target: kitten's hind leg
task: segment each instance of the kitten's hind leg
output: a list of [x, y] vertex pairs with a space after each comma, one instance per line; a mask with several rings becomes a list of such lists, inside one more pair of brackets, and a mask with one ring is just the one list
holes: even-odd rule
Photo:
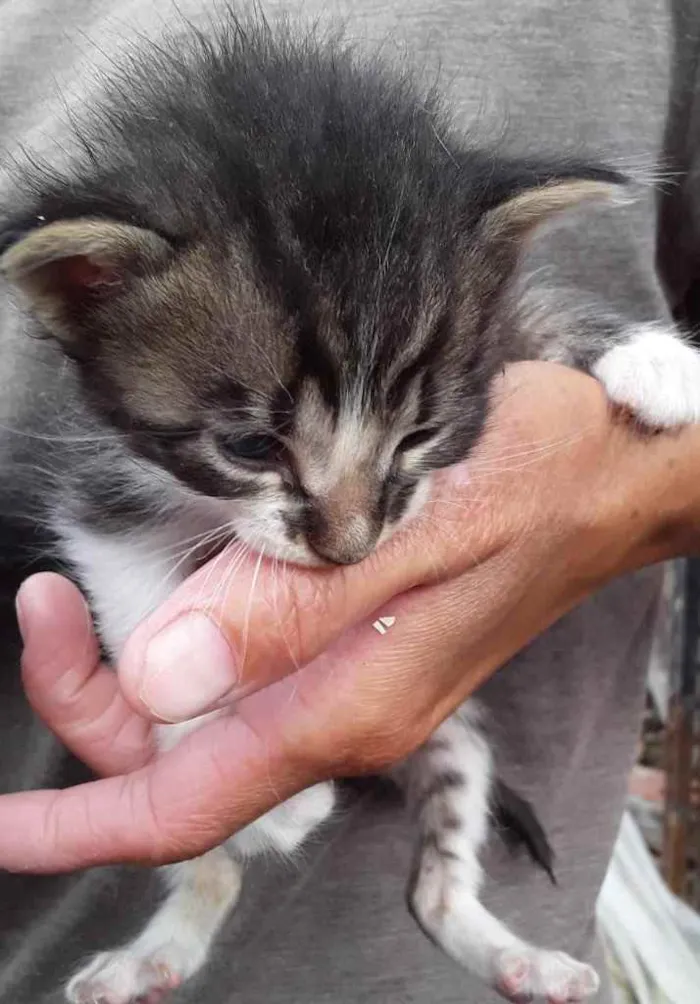
[[220, 847], [194, 860], [160, 869], [170, 889], [166, 899], [141, 932], [132, 942], [116, 950], [100, 953], [72, 978], [66, 989], [67, 1000], [74, 1004], [157, 1004], [165, 995], [195, 973], [206, 961], [212, 943], [223, 921], [237, 901], [241, 886], [241, 867]]
[[491, 754], [469, 704], [467, 717], [452, 716], [403, 767], [399, 778], [405, 785], [420, 826], [420, 842], [409, 892], [409, 905], [420, 926], [445, 952], [514, 1003], [538, 998], [553, 1004], [574, 1004], [595, 993], [600, 983], [594, 969], [559, 952], [540, 949], [521, 940], [487, 910], [477, 899], [482, 875], [478, 856], [488, 828]]
[[631, 326], [623, 330], [622, 339], [597, 359], [591, 367], [592, 374], [602, 383], [613, 402], [628, 409], [644, 424], [655, 429], [664, 429], [700, 422], [700, 352], [684, 341], [673, 326], [660, 323], [647, 323]]

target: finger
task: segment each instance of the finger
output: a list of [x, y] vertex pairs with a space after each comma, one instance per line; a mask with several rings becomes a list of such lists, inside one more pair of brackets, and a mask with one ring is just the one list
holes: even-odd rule
[[35, 711], [70, 750], [98, 774], [123, 774], [144, 764], [151, 756], [150, 725], [137, 715], [121, 695], [117, 675], [100, 662], [98, 647], [87, 608], [78, 590], [67, 580], [55, 574], [46, 573], [33, 576], [22, 585], [17, 597], [18, 613], [25, 642], [22, 660], [22, 676], [27, 696]]
[[154, 865], [190, 858], [222, 843], [230, 834], [303, 786], [300, 773], [290, 771], [277, 754], [274, 737], [268, 732], [257, 735], [240, 719], [233, 716], [213, 722], [186, 738], [175, 749], [125, 777], [112, 777], [60, 791], [30, 791], [0, 797], [0, 866], [6, 870], [51, 873], [120, 862], [132, 862]]

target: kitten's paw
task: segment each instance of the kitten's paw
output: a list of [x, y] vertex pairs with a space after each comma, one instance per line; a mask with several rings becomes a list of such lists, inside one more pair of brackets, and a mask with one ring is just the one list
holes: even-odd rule
[[181, 984], [199, 968], [204, 960], [204, 954], [198, 951], [198, 946], [188, 945], [178, 941], [172, 941], [157, 948], [139, 946], [138, 941], [123, 949], [101, 953], [71, 979], [66, 989], [66, 997], [70, 1004], [160, 1004], [169, 992]]
[[684, 342], [670, 328], [660, 324], [649, 323], [637, 326], [627, 341], [610, 349], [592, 366], [592, 373], [602, 383], [613, 402], [628, 409], [643, 423], [654, 429], [672, 428], [700, 421], [700, 352]]
[[543, 1000], [550, 1004], [578, 1004], [597, 992], [599, 985], [598, 975], [592, 967], [579, 962], [562, 952], [540, 950], [524, 944], [519, 947], [500, 952], [496, 958], [494, 988], [512, 1004], [525, 1004], [530, 1001]]

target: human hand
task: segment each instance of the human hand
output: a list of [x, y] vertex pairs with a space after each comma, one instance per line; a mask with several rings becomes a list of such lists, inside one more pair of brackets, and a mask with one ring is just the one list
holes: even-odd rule
[[[199, 571], [136, 631], [126, 646], [117, 676], [99, 664], [97, 647], [82, 600], [73, 586], [56, 576], [35, 576], [19, 592], [25, 645], [23, 667], [26, 690], [36, 710], [72, 750], [107, 778], [66, 791], [21, 793], [0, 798], [0, 865], [14, 870], [55, 871], [115, 861], [166, 862], [195, 855], [215, 845], [286, 797], [322, 778], [376, 771], [404, 757], [509, 657], [590, 592], [614, 576], [674, 553], [688, 544], [680, 528], [700, 480], [684, 473], [700, 454], [698, 430], [649, 439], [613, 419], [601, 387], [583, 374], [545, 364], [522, 364], [511, 368], [495, 390], [495, 406], [488, 432], [468, 463], [436, 478], [434, 499], [425, 514], [360, 565], [328, 570], [276, 569], [270, 562], [228, 563], [223, 558]], [[154, 758], [148, 719], [180, 720], [229, 703], [235, 712], [202, 727], [165, 755]], [[210, 639], [185, 627], [175, 644], [157, 646], [158, 633], [195, 612], [206, 615]], [[396, 618], [384, 636], [370, 626], [378, 615]], [[144, 675], [147, 649], [152, 658], [151, 676]]]

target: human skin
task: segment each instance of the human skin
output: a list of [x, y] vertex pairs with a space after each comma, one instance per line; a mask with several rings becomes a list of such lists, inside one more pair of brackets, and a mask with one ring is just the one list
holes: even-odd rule
[[[700, 427], [651, 436], [611, 409], [596, 380], [552, 364], [530, 363], [510, 367], [496, 386], [488, 430], [467, 464], [438, 476], [428, 511], [359, 565], [326, 570], [285, 569], [251, 558], [242, 564], [224, 556], [191, 577], [128, 641], [116, 674], [101, 664], [86, 605], [75, 587], [57, 575], [37, 575], [26, 581], [17, 598], [24, 640], [23, 677], [30, 703], [55, 733], [103, 778], [69, 790], [16, 793], [0, 798], [0, 868], [48, 873], [119, 861], [162, 863], [190, 857], [216, 845], [281, 800], [321, 779], [379, 771], [410, 753], [494, 671], [578, 602], [618, 575], [697, 548], [700, 523]], [[155, 757], [150, 722], [180, 720], [229, 704], [232, 712], [204, 726], [167, 754]], [[385, 635], [371, 627], [377, 615], [396, 618]], [[163, 641], [164, 627], [183, 628]]]

